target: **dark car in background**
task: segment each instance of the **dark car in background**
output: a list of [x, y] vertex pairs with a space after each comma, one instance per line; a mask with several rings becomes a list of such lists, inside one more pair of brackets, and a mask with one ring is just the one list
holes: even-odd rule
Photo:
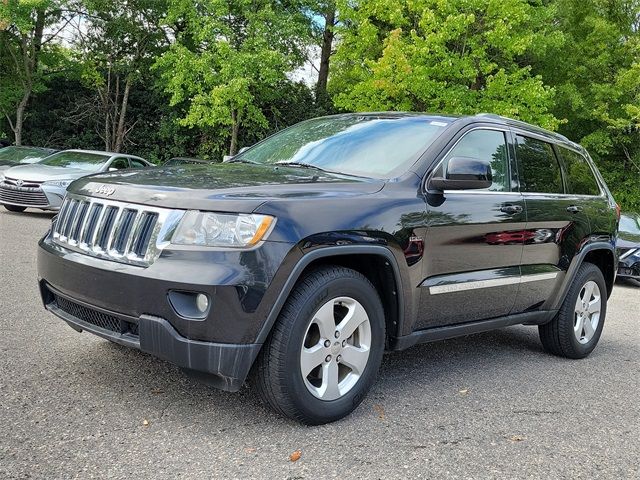
[[640, 281], [640, 214], [628, 213], [623, 213], [620, 218], [619, 235], [617, 243], [617, 249], [619, 256], [618, 277], [623, 278], [630, 278]]
[[212, 161], [195, 158], [187, 157], [173, 157], [165, 162], [162, 166], [165, 167], [173, 166], [194, 165], [198, 165], [214, 163]]
[[249, 376], [261, 397], [279, 413], [312, 425], [340, 419], [358, 406], [374, 382], [385, 350], [403, 350], [421, 342], [429, 342], [518, 324], [537, 325], [544, 350], [566, 358], [584, 358], [597, 346], [605, 321], [607, 300], [613, 288], [617, 263], [615, 248], [619, 209], [585, 149], [564, 137], [524, 123], [491, 115], [458, 117], [421, 114], [379, 113], [340, 115], [309, 120], [283, 130], [223, 163], [108, 173], [82, 178], [71, 184], [64, 204], [38, 249], [39, 286], [44, 306], [77, 331], [86, 331], [173, 362], [189, 374], [225, 390], [237, 391]]
[[8, 146], [0, 149], [0, 177], [4, 171], [13, 166], [21, 164], [26, 164], [35, 163], [56, 152], [58, 150], [48, 148], [21, 146]]

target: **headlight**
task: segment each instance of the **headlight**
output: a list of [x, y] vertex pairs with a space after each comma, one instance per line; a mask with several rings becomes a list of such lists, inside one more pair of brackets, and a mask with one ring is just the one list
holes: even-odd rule
[[71, 180], [58, 180], [46, 181], [45, 180], [44, 185], [54, 186], [62, 188], [67, 188], [69, 185], [73, 180], [69, 179]]
[[263, 239], [275, 221], [273, 217], [256, 214], [223, 214], [194, 211], [188, 211], [182, 219], [172, 239], [171, 243], [179, 245], [191, 245], [221, 247], [232, 247], [239, 248], [253, 246]]

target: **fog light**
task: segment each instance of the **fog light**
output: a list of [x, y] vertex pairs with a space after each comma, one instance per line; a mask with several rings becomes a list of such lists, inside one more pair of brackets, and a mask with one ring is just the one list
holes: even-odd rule
[[208, 310], [209, 306], [209, 300], [206, 294], [199, 293], [196, 298], [196, 306], [199, 311], [203, 313], [204, 313]]

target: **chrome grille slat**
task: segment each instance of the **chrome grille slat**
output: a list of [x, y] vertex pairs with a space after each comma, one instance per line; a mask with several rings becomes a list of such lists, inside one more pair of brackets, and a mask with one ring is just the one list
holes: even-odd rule
[[175, 228], [184, 214], [184, 211], [139, 205], [72, 194], [67, 194], [53, 229], [54, 242], [65, 248], [98, 258], [140, 266], [148, 266], [158, 257], [162, 249], [168, 244]]
[[63, 227], [64, 229], [62, 235], [68, 239], [73, 225], [73, 224], [76, 219], [76, 213], [79, 203], [77, 200], [72, 200], [69, 208], [69, 212], [65, 223]]
[[78, 219], [73, 229], [72, 236], [72, 240], [79, 244], [80, 241], [80, 237], [83, 230], [88, 217], [88, 212], [90, 204], [86, 201], [82, 201], [78, 214]]
[[89, 211], [87, 217], [87, 221], [84, 226], [79, 241], [80, 244], [91, 246], [87, 240], [89, 239], [93, 240], [93, 234], [96, 228], [98, 219], [102, 210], [102, 205], [97, 203], [90, 203]]

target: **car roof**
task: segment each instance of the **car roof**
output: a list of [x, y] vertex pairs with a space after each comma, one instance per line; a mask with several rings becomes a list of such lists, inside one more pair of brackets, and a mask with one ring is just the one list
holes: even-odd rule
[[105, 151], [92, 150], [78, 149], [68, 149], [61, 152], [74, 152], [79, 153], [96, 154], [108, 156], [110, 157], [115, 156], [119, 156], [130, 157], [142, 160], [144, 159], [135, 155], [124, 153], [120, 153]]

